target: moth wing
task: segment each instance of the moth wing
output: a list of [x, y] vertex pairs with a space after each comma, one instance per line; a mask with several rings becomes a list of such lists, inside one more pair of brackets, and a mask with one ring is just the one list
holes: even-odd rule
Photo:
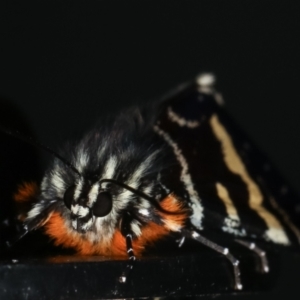
[[158, 119], [156, 130], [172, 149], [179, 166], [173, 168], [173, 173], [177, 174], [166, 184], [177, 194], [191, 203], [194, 213], [191, 219], [193, 225], [199, 229], [207, 231], [215, 230], [228, 233], [232, 236], [261, 239], [284, 245], [300, 241], [300, 233], [298, 227], [300, 223], [299, 213], [296, 209], [300, 202], [299, 196], [285, 182], [272, 164], [267, 158], [254, 144], [227, 113], [221, 104], [220, 95], [215, 92], [212, 87], [206, 88], [195, 82], [183, 87], [172, 94], [161, 103], [161, 112]]

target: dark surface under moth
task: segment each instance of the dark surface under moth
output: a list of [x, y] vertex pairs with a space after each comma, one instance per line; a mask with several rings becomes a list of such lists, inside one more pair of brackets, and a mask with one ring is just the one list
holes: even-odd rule
[[[230, 275], [231, 271], [225, 260], [219, 256], [215, 256], [205, 251], [198, 255], [174, 256], [145, 258], [138, 260], [129, 282], [125, 285], [117, 282], [116, 278], [126, 266], [127, 262], [94, 257], [55, 257], [47, 259], [18, 259], [2, 262], [0, 266], [1, 276], [1, 299], [26, 299], [26, 295], [31, 299], [101, 299], [126, 298], [159, 297], [171, 297], [198, 296], [205, 295], [232, 294]], [[274, 277], [278, 270], [273, 270], [271, 275], [266, 276], [256, 275], [253, 269], [253, 257], [246, 257], [248, 263], [242, 264], [242, 269], [245, 274], [243, 278], [248, 287], [241, 293], [245, 294], [263, 292], [270, 289], [276, 282]], [[272, 255], [269, 260], [273, 262]], [[24, 296], [20, 297], [21, 292]]]
[[230, 287], [232, 283], [232, 268], [224, 258], [202, 247], [197, 247], [190, 245], [190, 249], [179, 253], [146, 257], [138, 260], [131, 278], [127, 285], [118, 284], [116, 278], [128, 263], [123, 260], [113, 260], [103, 257], [80, 257], [64, 255], [49, 256], [45, 258], [27, 258], [15, 256], [9, 259], [1, 259], [0, 267], [1, 275], [0, 294], [2, 299], [105, 299], [137, 299], [144, 298], [151, 299], [157, 297], [169, 299], [207, 299], [218, 297], [222, 299], [230, 299], [239, 295], [242, 299], [252, 299], [253, 295], [258, 299], [264, 299], [268, 296], [278, 300], [286, 294], [280, 290], [281, 284], [289, 289], [290, 296], [298, 292], [292, 288], [298, 281], [297, 277], [290, 277], [290, 272], [297, 273], [295, 262], [300, 260], [299, 255], [289, 253], [281, 254], [275, 251], [268, 251], [269, 263], [273, 266], [271, 274], [263, 275], [256, 272], [257, 262], [256, 257], [239, 247], [233, 251], [238, 257], [243, 255], [241, 262], [242, 278], [246, 288], [240, 292], [234, 292]]

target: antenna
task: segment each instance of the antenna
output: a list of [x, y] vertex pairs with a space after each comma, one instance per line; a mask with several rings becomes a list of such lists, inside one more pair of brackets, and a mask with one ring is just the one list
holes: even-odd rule
[[80, 172], [68, 161], [60, 155], [50, 148], [48, 146], [44, 145], [41, 143], [28, 136], [25, 136], [20, 133], [17, 131], [13, 131], [6, 128], [0, 125], [0, 131], [1, 131], [8, 135], [16, 138], [26, 143], [44, 150], [60, 160], [67, 166], [71, 169], [77, 174], [81, 176]]

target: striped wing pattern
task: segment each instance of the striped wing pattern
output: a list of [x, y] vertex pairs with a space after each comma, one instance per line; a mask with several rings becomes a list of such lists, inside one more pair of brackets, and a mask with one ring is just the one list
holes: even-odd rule
[[300, 218], [295, 209], [300, 202], [298, 196], [287, 185], [267, 159], [238, 127], [218, 102], [217, 95], [212, 92], [203, 92], [198, 84], [191, 84], [163, 102], [163, 109], [156, 126], [155, 130], [166, 142], [172, 149], [179, 166], [175, 166], [171, 172], [175, 175], [170, 177], [171, 182], [167, 183], [175, 188], [175, 193], [190, 202], [193, 212], [191, 223], [198, 229], [208, 233], [213, 231], [232, 235], [233, 237], [264, 240], [283, 245], [288, 245], [300, 242], [300, 233], [298, 227], [300, 223]]

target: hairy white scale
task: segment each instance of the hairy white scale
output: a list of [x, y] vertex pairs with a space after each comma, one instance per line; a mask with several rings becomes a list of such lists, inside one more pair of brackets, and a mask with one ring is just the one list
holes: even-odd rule
[[131, 222], [131, 229], [136, 236], [140, 236], [142, 233], [140, 227], [140, 223], [137, 221], [135, 220]]
[[42, 179], [41, 186], [41, 190], [44, 191], [48, 188], [48, 179], [49, 178], [45, 177]]
[[143, 193], [147, 195], [150, 195], [152, 192], [153, 188], [153, 184], [149, 184], [149, 185], [143, 188]]
[[143, 209], [141, 210], [146, 209], [146, 210], [148, 209], [152, 206], [151, 205], [149, 201], [143, 198], [141, 198], [139, 205], [138, 205], [140, 209]]
[[[147, 209], [151, 207], [151, 205], [148, 200], [145, 199], [141, 197], [140, 200], [139, 207], [142, 209]], [[149, 196], [150, 196], [153, 190], [154, 185], [152, 184], [147, 185], [149, 186], [144, 187], [142, 191], [143, 191], [143, 193]]]
[[52, 173], [51, 180], [51, 186], [56, 190], [58, 197], [63, 197], [65, 190], [66, 186], [64, 181], [59, 171], [60, 170], [56, 170]]
[[174, 221], [166, 219], [163, 219], [163, 221], [166, 227], [170, 230], [174, 232], [179, 232], [182, 228], [182, 226], [178, 224]]
[[104, 220], [102, 220], [106, 217], [100, 218], [102, 217], [97, 217], [94, 223], [95, 232], [91, 232], [87, 235], [88, 239], [93, 242], [97, 241], [98, 242], [109, 243], [111, 240], [115, 232], [115, 223], [118, 217], [114, 216], [110, 219], [113, 221], [106, 220], [108, 221], [106, 226], [105, 227], [105, 232], [103, 232], [104, 225], [103, 227]]
[[167, 194], [171, 193], [171, 190], [169, 189], [164, 185], [160, 182], [159, 183], [160, 185], [166, 193]]
[[97, 217], [95, 221], [95, 227], [97, 232], [101, 232], [102, 221], [100, 217]]
[[[114, 176], [117, 166], [117, 160], [115, 156], [110, 156], [105, 165], [103, 174], [101, 176], [102, 178], [100, 179], [112, 179]], [[102, 183], [101, 187], [104, 188], [105, 188], [108, 183]]]
[[100, 160], [105, 152], [107, 148], [107, 142], [104, 141], [103, 143], [102, 141], [101, 148], [100, 147], [97, 153], [98, 159]]
[[32, 209], [28, 212], [27, 219], [31, 219], [35, 217], [41, 213], [44, 208], [43, 204], [37, 203], [36, 203]]
[[81, 205], [76, 204], [74, 207], [72, 204], [71, 209], [72, 213], [76, 215], [80, 218], [85, 217], [89, 212], [89, 208], [81, 206]]
[[169, 134], [164, 131], [156, 125], [154, 127], [154, 131], [164, 138], [164, 139], [173, 149], [175, 155], [182, 168], [181, 172], [180, 179], [183, 183], [191, 201], [191, 205], [193, 212], [191, 219], [192, 224], [197, 228], [202, 230], [203, 209], [200, 198], [197, 192], [194, 187], [188, 168], [188, 164], [184, 156], [176, 143], [171, 138]]
[[87, 153], [84, 149], [80, 149], [78, 152], [75, 166], [77, 170], [81, 173], [83, 173], [82, 172], [88, 163], [88, 162], [90, 158], [88, 152]]
[[72, 223], [72, 227], [76, 230], [77, 230], [77, 219], [73, 219], [75, 220], [72, 220], [71, 225]]
[[77, 183], [76, 186], [74, 193], [74, 199], [75, 201], [78, 200], [82, 191], [83, 186], [84, 182], [83, 178], [80, 178]]
[[[170, 230], [176, 232], [180, 231], [182, 229], [182, 225], [181, 225], [176, 222], [172, 220], [167, 219], [163, 219], [163, 223], [164, 222], [166, 227]], [[178, 201], [176, 197], [171, 197], [172, 204], [175, 206], [179, 205], [178, 204]]]
[[148, 209], [142, 208], [143, 209], [139, 209], [138, 211], [141, 215], [148, 216], [150, 215], [150, 213]]
[[92, 207], [94, 202], [96, 202], [99, 191], [100, 185], [98, 182], [96, 183], [92, 186], [88, 195], [88, 200], [87, 205], [88, 207]]
[[89, 221], [85, 223], [81, 226], [83, 230], [89, 230], [92, 225], [94, 221], [93, 218], [91, 218], [88, 220]]

